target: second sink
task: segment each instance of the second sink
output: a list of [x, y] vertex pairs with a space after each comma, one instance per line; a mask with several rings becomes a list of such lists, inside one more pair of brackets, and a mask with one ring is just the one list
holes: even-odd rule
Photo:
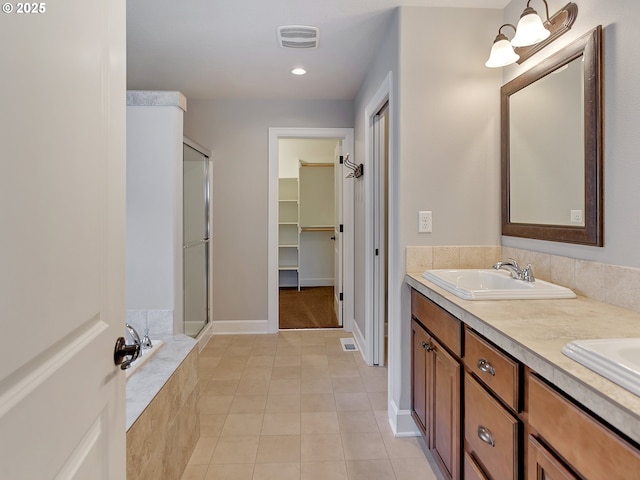
[[490, 269], [441, 269], [439, 270], [426, 270], [421, 276], [462, 299], [471, 300], [499, 300], [522, 299], [547, 299], [576, 298], [575, 293], [571, 289], [538, 279], [534, 282], [526, 282], [511, 278], [507, 272]]

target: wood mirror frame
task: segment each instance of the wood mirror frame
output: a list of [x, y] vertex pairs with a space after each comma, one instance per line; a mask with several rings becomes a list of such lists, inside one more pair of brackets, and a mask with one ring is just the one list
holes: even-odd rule
[[[602, 138], [602, 70], [601, 59], [602, 27], [598, 26], [586, 34], [521, 75], [507, 83], [501, 89], [501, 155], [502, 211], [502, 235], [598, 246], [603, 246], [603, 187]], [[510, 119], [509, 101], [510, 96], [561, 67], [582, 56], [584, 57], [584, 150], [585, 172], [584, 226], [532, 224], [524, 223], [511, 223], [510, 218]]]

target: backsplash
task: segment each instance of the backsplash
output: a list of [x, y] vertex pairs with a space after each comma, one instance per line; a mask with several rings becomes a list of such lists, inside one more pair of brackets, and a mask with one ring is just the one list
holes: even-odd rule
[[535, 277], [570, 288], [577, 294], [599, 301], [631, 310], [640, 312], [640, 269], [612, 265], [508, 247], [494, 246], [420, 246], [406, 248], [406, 272], [411, 273], [418, 273], [428, 269], [467, 268], [489, 268], [498, 261], [509, 258], [515, 258], [522, 266], [531, 263]]

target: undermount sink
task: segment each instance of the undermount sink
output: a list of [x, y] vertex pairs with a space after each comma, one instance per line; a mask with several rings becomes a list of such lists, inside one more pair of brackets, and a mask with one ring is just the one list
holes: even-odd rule
[[563, 354], [635, 394], [640, 396], [640, 338], [622, 338], [620, 339], [601, 339], [575, 340], [565, 345], [562, 350]]
[[428, 270], [422, 273], [422, 277], [430, 281], [451, 293], [463, 299], [470, 300], [500, 300], [523, 299], [549, 299], [576, 298], [575, 293], [570, 289], [548, 282], [536, 279], [533, 283], [512, 278], [508, 272], [491, 269], [460, 269], [454, 270], [442, 269], [440, 270]]

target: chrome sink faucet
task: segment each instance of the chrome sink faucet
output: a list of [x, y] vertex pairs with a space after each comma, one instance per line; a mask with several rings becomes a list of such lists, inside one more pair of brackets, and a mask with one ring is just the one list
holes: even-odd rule
[[494, 264], [492, 268], [497, 270], [504, 269], [510, 272], [511, 277], [515, 279], [520, 280], [527, 282], [534, 282], [535, 278], [533, 274], [531, 264], [528, 264], [524, 269], [520, 269], [516, 260], [510, 257], [507, 261], [501, 261]]

